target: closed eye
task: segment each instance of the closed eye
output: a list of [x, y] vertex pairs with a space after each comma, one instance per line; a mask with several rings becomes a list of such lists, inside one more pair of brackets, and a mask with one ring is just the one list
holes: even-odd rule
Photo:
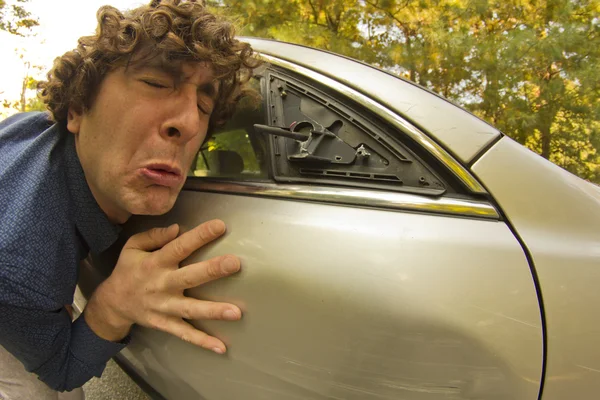
[[146, 80], [142, 80], [142, 82], [143, 82], [149, 86], [156, 88], [163, 89], [168, 88], [168, 86], [155, 82]]
[[212, 111], [211, 112], [210, 108], [203, 104], [198, 104], [197, 106], [200, 111], [205, 115], [210, 115]]

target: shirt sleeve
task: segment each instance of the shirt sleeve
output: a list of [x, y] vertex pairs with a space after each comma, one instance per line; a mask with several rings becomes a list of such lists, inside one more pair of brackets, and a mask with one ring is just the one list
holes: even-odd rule
[[87, 324], [82, 314], [78, 319], [72, 322], [66, 308], [50, 311], [22, 308], [0, 303], [0, 344], [24, 364], [26, 370], [34, 373], [51, 388], [58, 391], [71, 390], [81, 386], [94, 376], [100, 377], [108, 361], [129, 343], [129, 336], [118, 343], [105, 340], [96, 335]]

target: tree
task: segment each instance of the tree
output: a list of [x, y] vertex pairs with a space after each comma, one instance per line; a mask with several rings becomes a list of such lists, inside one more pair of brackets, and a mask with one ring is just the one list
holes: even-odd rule
[[347, 0], [296, 0], [286, 1], [256, 0], [252, 1], [242, 0], [223, 1], [217, 0], [208, 0], [207, 4], [218, 12], [237, 17], [238, 23], [242, 28], [240, 33], [244, 35], [270, 38], [312, 46], [350, 56], [359, 59], [374, 62], [372, 48], [360, 45], [367, 40], [361, 33], [362, 24], [361, 15], [361, 9], [357, 7], [355, 1]]
[[3, 108], [12, 110], [13, 113], [17, 111], [23, 112], [34, 111], [46, 111], [46, 106], [37, 95], [31, 96], [27, 96], [28, 92], [37, 90], [38, 81], [30, 76], [26, 76], [23, 80], [23, 87], [20, 100], [12, 101], [4, 100], [2, 104]]
[[586, 179], [600, 182], [600, 80], [597, 75], [600, 68], [600, 0], [362, 0], [357, 2], [342, 0], [284, 0], [224, 1], [208, 1], [214, 8], [237, 15], [244, 35], [274, 38], [329, 50], [365, 61], [398, 74], [432, 90], [465, 107], [546, 158]]
[[0, 0], [0, 30], [3, 30], [15, 35], [23, 36], [22, 30], [28, 30], [40, 24], [36, 18], [32, 18], [31, 13], [26, 10], [21, 4], [28, 2], [30, 0]]
[[24, 70], [24, 75], [22, 80], [20, 97], [19, 100], [14, 101], [4, 100], [2, 103], [3, 108], [8, 111], [12, 110], [12, 112], [42, 111], [46, 111], [46, 106], [37, 95], [38, 80], [34, 77], [41, 77], [44, 67], [38, 65], [34, 65], [29, 61], [27, 59], [27, 53], [25, 49], [15, 49], [15, 52], [23, 62]]

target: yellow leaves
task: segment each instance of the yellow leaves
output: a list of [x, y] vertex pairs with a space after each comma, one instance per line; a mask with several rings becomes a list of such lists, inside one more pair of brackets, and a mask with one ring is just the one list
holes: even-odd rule
[[[592, 34], [597, 29], [600, 0], [556, 2], [555, 12], [546, 14], [546, 1], [524, 0], [351, 0], [238, 0], [232, 3], [239, 14], [252, 17], [247, 21], [257, 27], [253, 34], [330, 50], [373, 63], [426, 86], [436, 92], [449, 96], [539, 152], [541, 138], [538, 129], [549, 126], [548, 122], [561, 127], [553, 133], [552, 151], [563, 145], [567, 152], [580, 145], [572, 141], [557, 142], [555, 138], [571, 137], [570, 118], [555, 113], [557, 109], [580, 115], [586, 126], [591, 126], [598, 109], [598, 96], [593, 90], [600, 61], [598, 35]], [[600, 127], [590, 128], [599, 137]]]

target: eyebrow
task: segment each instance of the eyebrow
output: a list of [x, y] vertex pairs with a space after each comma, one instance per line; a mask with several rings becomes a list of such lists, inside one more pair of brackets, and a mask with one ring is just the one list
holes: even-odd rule
[[211, 98], [211, 99], [215, 100], [217, 94], [217, 90], [215, 86], [216, 86], [214, 82], [205, 82], [198, 87], [198, 91], [205, 94]]
[[161, 57], [156, 56], [148, 59], [143, 59], [135, 60], [130, 64], [133, 69], [139, 71], [146, 69], [150, 69], [159, 72], [168, 74], [175, 78], [181, 75], [181, 66], [177, 63], [170, 64], [165, 62]]

